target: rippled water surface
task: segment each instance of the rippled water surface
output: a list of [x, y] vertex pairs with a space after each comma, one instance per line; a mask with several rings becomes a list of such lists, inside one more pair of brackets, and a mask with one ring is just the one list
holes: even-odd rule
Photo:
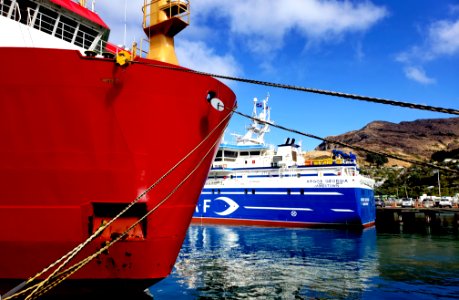
[[432, 235], [428, 234], [378, 233], [373, 229], [363, 231], [292, 229], [248, 227], [202, 226], [192, 225], [189, 230], [172, 274], [167, 278], [149, 289], [156, 299], [459, 299], [459, 238], [457, 234]]

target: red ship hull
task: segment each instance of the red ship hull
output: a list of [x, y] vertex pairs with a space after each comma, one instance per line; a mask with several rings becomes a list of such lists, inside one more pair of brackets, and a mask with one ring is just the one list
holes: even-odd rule
[[[123, 67], [116, 65], [113, 60], [83, 57], [78, 51], [28, 48], [0, 48], [3, 71], [0, 90], [0, 280], [22, 280], [32, 276], [82, 242], [100, 225], [101, 220], [112, 217], [167, 172], [185, 156], [192, 153], [142, 199], [127, 215], [114, 225], [124, 228], [153, 208], [189, 175], [183, 185], [138, 227], [136, 236], [119, 242], [73, 275], [71, 279], [125, 280], [150, 284], [167, 276], [173, 267], [184, 238], [220, 138], [228, 122], [236, 98], [231, 90], [218, 81], [210, 77], [153, 66], [167, 64], [142, 59]], [[75, 262], [100, 248], [103, 242], [109, 240], [112, 227], [97, 238], [76, 258]], [[225, 111], [215, 110], [206, 98], [210, 91], [225, 103]]]

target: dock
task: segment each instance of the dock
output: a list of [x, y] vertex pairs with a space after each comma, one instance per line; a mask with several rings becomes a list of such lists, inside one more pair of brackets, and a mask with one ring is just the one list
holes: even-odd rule
[[434, 229], [450, 229], [459, 230], [459, 208], [440, 208], [436, 207], [428, 208], [414, 208], [392, 207], [378, 207], [376, 210], [376, 227], [382, 229], [389, 229], [403, 226], [404, 229], [411, 229], [424, 228], [428, 227]]

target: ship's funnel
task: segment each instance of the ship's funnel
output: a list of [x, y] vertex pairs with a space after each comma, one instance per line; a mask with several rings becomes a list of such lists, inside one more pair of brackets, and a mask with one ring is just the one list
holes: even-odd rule
[[149, 51], [147, 58], [178, 65], [178, 61], [175, 52], [174, 41], [173, 37], [182, 30], [189, 24], [189, 9], [190, 5], [188, 0], [145, 0], [143, 10], [144, 15], [143, 26], [145, 32], [149, 38], [150, 44]]

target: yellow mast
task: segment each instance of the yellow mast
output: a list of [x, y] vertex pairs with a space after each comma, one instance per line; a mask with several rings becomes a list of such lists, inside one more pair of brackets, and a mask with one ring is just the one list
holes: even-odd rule
[[178, 61], [175, 53], [174, 40], [174, 36], [186, 27], [189, 23], [189, 0], [144, 0], [143, 14], [144, 12], [143, 25], [144, 31], [149, 38], [150, 43], [149, 52], [146, 58], [167, 62], [173, 64], [178, 65]]

